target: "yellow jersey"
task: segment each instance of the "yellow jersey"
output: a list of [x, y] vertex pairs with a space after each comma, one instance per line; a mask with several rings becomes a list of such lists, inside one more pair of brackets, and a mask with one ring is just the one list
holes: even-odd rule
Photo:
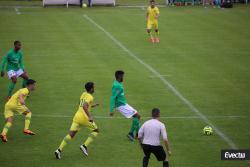
[[82, 124], [87, 121], [88, 121], [88, 117], [83, 108], [83, 106], [86, 102], [87, 103], [89, 107], [88, 106], [88, 111], [91, 112], [92, 106], [94, 101], [94, 97], [89, 93], [85, 92], [81, 95], [80, 100], [80, 101], [78, 109], [73, 119], [74, 122]]
[[156, 16], [160, 14], [159, 9], [158, 7], [151, 8], [151, 6], [149, 6], [147, 10], [148, 16], [148, 21], [153, 22], [157, 21]]
[[89, 107], [88, 106], [88, 111], [91, 112], [92, 107], [94, 99], [94, 97], [89, 93], [86, 92], [82, 93], [82, 94], [80, 98], [80, 101], [78, 111], [83, 111], [84, 113], [83, 107], [84, 103], [87, 103]]
[[22, 94], [24, 96], [24, 100], [26, 99], [29, 94], [29, 90], [26, 88], [21, 88], [23, 89], [19, 89], [16, 93], [13, 94], [6, 104], [6, 105], [10, 105], [14, 106], [21, 105], [19, 100], [19, 96]]

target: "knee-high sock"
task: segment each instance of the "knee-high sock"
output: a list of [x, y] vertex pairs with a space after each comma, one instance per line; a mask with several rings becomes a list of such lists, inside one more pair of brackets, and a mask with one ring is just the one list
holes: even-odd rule
[[59, 148], [62, 152], [63, 149], [68, 143], [72, 138], [69, 134], [65, 136], [61, 143], [59, 147]]
[[9, 82], [8, 89], [8, 96], [12, 96], [12, 92], [13, 92], [15, 85], [15, 83], [11, 82], [10, 84]]
[[30, 111], [27, 115], [26, 113], [25, 119], [25, 123], [24, 130], [25, 130], [29, 129], [31, 118], [31, 113]]
[[12, 125], [12, 123], [10, 122], [6, 122], [6, 124], [5, 124], [1, 134], [3, 135], [7, 135], [8, 131]]
[[25, 88], [27, 84], [27, 81], [29, 80], [23, 79], [22, 87]]
[[134, 132], [138, 133], [140, 127], [140, 123], [138, 118], [137, 117], [133, 117], [132, 121], [131, 130], [130, 128], [130, 133], [134, 133]]
[[87, 148], [89, 144], [93, 142], [94, 138], [96, 138], [98, 134], [98, 132], [92, 132], [84, 143], [84, 144]]
[[169, 167], [169, 165], [168, 161], [163, 161], [163, 167]]
[[143, 167], [148, 167], [149, 159], [148, 157], [144, 157], [143, 160]]

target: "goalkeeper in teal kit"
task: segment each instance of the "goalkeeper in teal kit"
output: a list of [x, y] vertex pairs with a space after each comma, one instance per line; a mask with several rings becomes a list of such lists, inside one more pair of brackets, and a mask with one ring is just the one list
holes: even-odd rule
[[127, 118], [132, 118], [132, 123], [131, 128], [127, 136], [132, 141], [134, 141], [135, 137], [134, 135], [136, 135], [136, 137], [138, 137], [138, 133], [140, 126], [140, 121], [139, 123], [140, 118], [140, 114], [132, 107], [128, 104], [127, 103], [124, 92], [124, 89], [122, 84], [124, 75], [124, 72], [122, 71], [116, 71], [115, 74], [115, 80], [112, 87], [112, 94], [110, 100], [110, 116], [113, 116], [114, 114], [114, 108]]
[[4, 77], [5, 73], [5, 65], [7, 64], [6, 70], [7, 72], [8, 77], [11, 81], [11, 82], [8, 86], [8, 100], [12, 95], [12, 93], [17, 82], [17, 78], [19, 77], [23, 78], [23, 87], [26, 87], [27, 80], [29, 79], [26, 72], [24, 71], [23, 56], [22, 52], [20, 51], [21, 49], [21, 42], [19, 41], [15, 41], [14, 44], [14, 48], [9, 51], [3, 58], [1, 64], [1, 77]]

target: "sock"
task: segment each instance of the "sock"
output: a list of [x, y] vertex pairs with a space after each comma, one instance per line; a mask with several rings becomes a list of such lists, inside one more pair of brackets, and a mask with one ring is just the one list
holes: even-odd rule
[[27, 81], [29, 80], [23, 79], [22, 87], [25, 88], [27, 84]]
[[147, 167], [149, 162], [149, 158], [145, 157], [143, 159], [143, 167]]
[[6, 122], [6, 123], [3, 129], [1, 134], [3, 135], [7, 135], [8, 131], [12, 125], [12, 123], [10, 122]]
[[15, 83], [11, 82], [10, 84], [9, 82], [8, 91], [8, 96], [12, 96], [12, 93], [14, 89], [15, 85]]
[[163, 161], [163, 167], [169, 167], [169, 165], [168, 161]]
[[25, 119], [25, 123], [24, 130], [25, 130], [29, 129], [31, 118], [31, 113], [30, 111], [27, 115], [26, 113]]
[[97, 132], [92, 132], [84, 143], [84, 144], [87, 148], [88, 146], [92, 141], [93, 143], [94, 138], [96, 138], [98, 134]]
[[133, 117], [132, 122], [131, 128], [129, 133], [134, 133], [134, 132], [138, 133], [139, 132], [140, 124], [139, 119], [137, 117]]
[[60, 150], [62, 151], [64, 147], [68, 144], [68, 142], [72, 139], [70, 135], [69, 134], [65, 136], [59, 147]]

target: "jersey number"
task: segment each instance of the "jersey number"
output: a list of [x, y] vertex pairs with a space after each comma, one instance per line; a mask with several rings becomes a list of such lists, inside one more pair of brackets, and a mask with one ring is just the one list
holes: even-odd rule
[[79, 104], [81, 108], [82, 106], [83, 108], [83, 106], [85, 102], [85, 100], [83, 99], [81, 99]]

